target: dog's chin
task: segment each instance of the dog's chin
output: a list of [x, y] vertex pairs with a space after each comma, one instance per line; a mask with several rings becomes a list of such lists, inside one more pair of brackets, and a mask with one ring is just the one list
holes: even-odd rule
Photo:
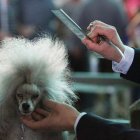
[[25, 112], [21, 111], [21, 113], [20, 111], [21, 115], [26, 116], [30, 116], [32, 114], [32, 110], [31, 112]]

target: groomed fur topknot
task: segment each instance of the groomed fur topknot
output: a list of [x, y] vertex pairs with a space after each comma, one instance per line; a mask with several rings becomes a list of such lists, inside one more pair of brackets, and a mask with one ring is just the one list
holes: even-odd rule
[[62, 102], [72, 103], [72, 100], [76, 98], [74, 94], [71, 90], [68, 84], [66, 75], [68, 74], [67, 63], [68, 65], [67, 58], [67, 53], [64, 45], [61, 41], [57, 40], [53, 40], [53, 39], [49, 37], [46, 37], [31, 41], [21, 38], [15, 38], [7, 39], [2, 42], [2, 47], [0, 50], [0, 103], [5, 100], [12, 96], [11, 94], [15, 94], [14, 93], [17, 87], [24, 83], [35, 84], [39, 87], [42, 88], [48, 92], [47, 95], [48, 93], [49, 98]]

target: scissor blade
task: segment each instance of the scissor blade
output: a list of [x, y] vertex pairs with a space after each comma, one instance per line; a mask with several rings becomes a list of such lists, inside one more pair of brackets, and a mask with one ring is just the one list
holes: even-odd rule
[[62, 9], [58, 9], [60, 10], [51, 10], [66, 26], [80, 39], [82, 40], [85, 36], [86, 38], [86, 35], [82, 29], [67, 15]]

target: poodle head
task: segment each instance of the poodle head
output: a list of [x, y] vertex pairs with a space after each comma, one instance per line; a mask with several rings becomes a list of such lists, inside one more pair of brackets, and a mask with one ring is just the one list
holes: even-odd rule
[[8, 109], [16, 113], [9, 113], [6, 111], [8, 115], [14, 114], [16, 116], [17, 110], [23, 115], [30, 115], [34, 111], [37, 106], [43, 107], [42, 101], [44, 97], [50, 99], [60, 102], [63, 102], [71, 104], [76, 100], [76, 96], [72, 90], [69, 81], [69, 75], [68, 62], [67, 51], [65, 46], [63, 42], [57, 39], [54, 40], [53, 38], [46, 36], [31, 41], [23, 38], [13, 38], [7, 39], [2, 42], [2, 49], [0, 49], [0, 107]]
[[33, 112], [40, 101], [41, 101], [42, 95], [39, 88], [34, 84], [24, 84], [18, 88], [16, 94], [16, 98], [18, 103], [19, 111], [22, 115], [29, 115]]

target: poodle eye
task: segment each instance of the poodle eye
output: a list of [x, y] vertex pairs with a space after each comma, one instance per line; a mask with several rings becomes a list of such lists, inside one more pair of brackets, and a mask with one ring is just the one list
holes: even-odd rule
[[17, 94], [17, 97], [22, 98], [23, 98], [23, 95], [21, 94]]
[[36, 94], [37, 95], [33, 95], [32, 98], [32, 99], [36, 99], [40, 96]]

